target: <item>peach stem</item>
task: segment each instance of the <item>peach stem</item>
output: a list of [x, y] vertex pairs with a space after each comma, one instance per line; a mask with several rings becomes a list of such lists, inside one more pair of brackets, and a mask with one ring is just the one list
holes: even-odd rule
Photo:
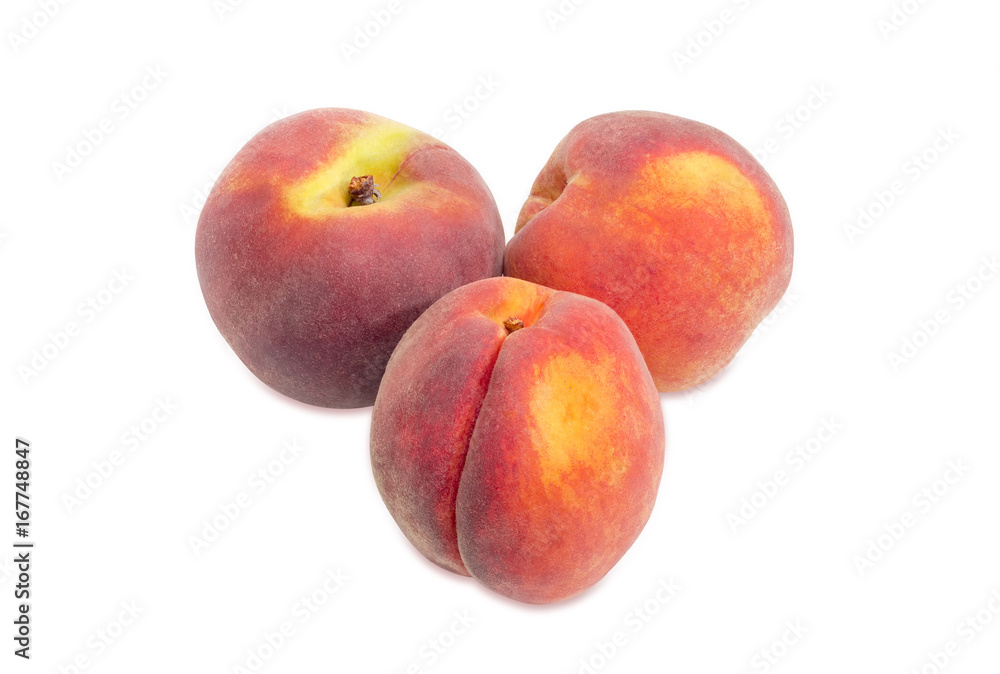
[[351, 201], [349, 205], [370, 205], [382, 197], [375, 183], [373, 174], [359, 177], [353, 177], [350, 182], [349, 187], [349, 193], [351, 197]]
[[524, 323], [519, 319], [515, 317], [508, 317], [503, 323], [504, 326], [508, 334], [512, 333], [523, 328], [524, 328]]

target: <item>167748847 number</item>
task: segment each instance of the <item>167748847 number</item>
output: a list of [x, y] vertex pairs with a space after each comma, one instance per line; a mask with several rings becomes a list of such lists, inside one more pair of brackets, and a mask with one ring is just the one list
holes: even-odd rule
[[29, 458], [30, 444], [26, 441], [19, 438], [16, 441], [15, 480], [15, 527], [17, 536], [24, 538], [28, 537], [28, 531], [30, 524], [30, 498], [29, 494], [30, 478], [30, 462]]

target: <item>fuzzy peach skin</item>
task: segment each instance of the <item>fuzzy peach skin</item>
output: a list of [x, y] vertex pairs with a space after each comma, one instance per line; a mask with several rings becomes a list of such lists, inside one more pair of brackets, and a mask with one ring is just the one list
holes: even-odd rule
[[596, 300], [510, 278], [491, 278], [457, 289], [434, 304], [407, 332], [391, 358], [373, 410], [371, 451], [375, 480], [390, 513], [410, 541], [431, 561], [458, 574], [470, 575], [497, 592], [525, 603], [548, 603], [572, 597], [602, 579], [633, 543], [649, 518], [661, 476], [664, 457], [664, 424], [658, 394], [631, 334], [616, 313]]
[[[386, 363], [405, 330], [433, 302], [457, 286], [501, 273], [504, 235], [496, 203], [479, 173], [452, 148], [424, 133], [373, 114], [348, 109], [318, 109], [296, 114], [268, 126], [244, 146], [219, 177], [201, 214], [196, 237], [197, 270], [206, 303], [219, 330], [248, 368], [269, 386], [299, 401], [326, 407], [349, 408], [372, 405]], [[351, 205], [350, 179], [372, 174], [382, 197], [369, 205]]]
[[793, 236], [788, 208], [773, 181], [747, 150], [721, 131], [701, 123], [662, 113], [633, 111], [604, 114], [581, 122], [563, 139], [535, 181], [505, 252], [505, 274], [599, 299], [615, 310], [632, 331], [660, 392], [683, 390], [707, 380], [729, 363], [763, 318], [774, 308], [787, 288], [792, 270]]

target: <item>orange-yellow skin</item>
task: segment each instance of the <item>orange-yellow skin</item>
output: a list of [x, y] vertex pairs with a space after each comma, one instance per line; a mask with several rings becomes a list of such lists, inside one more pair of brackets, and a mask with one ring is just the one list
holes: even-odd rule
[[[431, 561], [454, 572], [472, 576], [497, 592], [524, 602], [547, 603], [572, 597], [600, 580], [629, 548], [649, 518], [661, 476], [664, 452], [664, 423], [658, 395], [632, 336], [620, 318], [599, 301], [510, 278], [493, 278], [467, 285], [441, 298], [408, 330], [390, 360], [373, 411], [371, 449], [375, 479], [387, 507], [409, 540]], [[525, 327], [508, 334], [503, 322], [510, 317], [521, 319]]]
[[631, 329], [660, 391], [678, 391], [704, 382], [729, 363], [760, 321], [775, 307], [788, 285], [792, 268], [793, 233], [786, 204], [770, 177], [746, 149], [717, 129], [694, 121], [656, 112], [619, 112], [594, 117], [576, 126], [558, 146], [538, 177], [520, 214], [505, 256], [505, 274], [599, 299], [614, 309]]
[[[288, 117], [264, 129], [237, 154], [218, 179], [202, 212], [196, 237], [197, 270], [208, 308], [219, 329], [244, 363], [266, 384], [300, 401], [322, 406], [347, 408], [372, 405], [388, 357], [409, 325], [438, 298], [462, 284], [501, 273], [504, 234], [495, 201], [479, 174], [454, 150], [427, 134], [372, 114], [347, 109], [318, 109]], [[371, 174], [383, 197], [374, 204], [350, 206], [350, 179]]]

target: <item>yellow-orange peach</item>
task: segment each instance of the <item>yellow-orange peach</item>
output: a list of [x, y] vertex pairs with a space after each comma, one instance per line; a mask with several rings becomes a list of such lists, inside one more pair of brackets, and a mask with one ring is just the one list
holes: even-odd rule
[[603, 578], [632, 544], [649, 518], [661, 476], [664, 452], [664, 425], [658, 394], [633, 338], [617, 314], [596, 300], [510, 278], [492, 278], [461, 287], [439, 300], [412, 325], [391, 357], [373, 410], [371, 450], [375, 480], [390, 513], [415, 547], [434, 563], [460, 574], [471, 575], [495, 591], [524, 602], [547, 603], [574, 596]]
[[578, 124], [560, 143], [534, 183], [505, 254], [505, 274], [599, 299], [614, 309], [631, 329], [660, 391], [680, 390], [702, 383], [728, 364], [761, 320], [775, 307], [788, 285], [792, 268], [793, 237], [788, 209], [774, 182], [748, 151], [723, 132], [698, 122], [656, 112], [618, 112], [595, 117]]
[[197, 270], [208, 309], [222, 334], [249, 369], [272, 388], [301, 401], [321, 406], [349, 408], [372, 404], [388, 358], [406, 329], [434, 301], [458, 286], [501, 273], [504, 234], [494, 199], [477, 171], [453, 149], [425, 133], [367, 112], [330, 108], [299, 113], [270, 125], [246, 144], [221, 174], [202, 211], [196, 237]]

